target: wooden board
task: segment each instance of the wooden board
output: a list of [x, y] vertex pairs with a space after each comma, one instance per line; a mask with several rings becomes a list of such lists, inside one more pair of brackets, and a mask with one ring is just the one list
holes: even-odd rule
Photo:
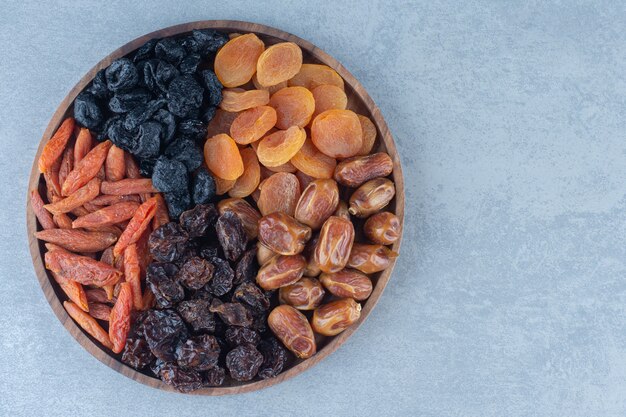
[[[380, 111], [363, 87], [339, 62], [314, 45], [294, 35], [263, 25], [239, 21], [211, 20], [187, 23], [166, 28], [147, 34], [128, 43], [107, 56], [88, 72], [72, 89], [56, 110], [43, 135], [34, 160], [29, 182], [29, 190], [40, 187], [41, 181], [37, 163], [44, 145], [50, 138], [67, 115], [71, 114], [72, 104], [75, 98], [87, 85], [100, 69], [108, 67], [112, 61], [133, 51], [150, 39], [183, 34], [194, 29], [215, 29], [227, 32], [245, 33], [254, 31], [267, 45], [282, 41], [292, 41], [302, 48], [305, 63], [323, 63], [335, 69], [344, 79], [349, 108], [372, 119], [378, 130], [378, 136], [376, 149], [387, 152], [392, 158], [394, 165], [393, 178], [396, 188], [396, 197], [387, 209], [396, 213], [402, 224], [404, 219], [404, 184], [400, 160], [391, 134]], [[138, 371], [122, 363], [116, 355], [104, 350], [69, 317], [62, 305], [63, 294], [44, 267], [43, 256], [43, 245], [32, 235], [37, 229], [37, 221], [33, 211], [27, 202], [27, 230], [30, 249], [36, 274], [46, 298], [55, 314], [69, 332], [83, 347], [104, 364], [126, 376], [149, 386], [169, 391], [176, 391], [160, 380]], [[333, 338], [319, 338], [318, 353], [310, 359], [296, 361], [291, 367], [272, 379], [199, 390], [191, 393], [195, 395], [217, 395], [234, 394], [258, 390], [281, 382], [301, 373], [322, 360], [337, 349], [352, 335], [368, 316], [379, 300], [391, 276], [394, 264], [373, 278], [375, 285], [370, 298], [362, 304], [361, 316], [358, 322]], [[392, 250], [399, 252], [402, 235], [394, 244]]]

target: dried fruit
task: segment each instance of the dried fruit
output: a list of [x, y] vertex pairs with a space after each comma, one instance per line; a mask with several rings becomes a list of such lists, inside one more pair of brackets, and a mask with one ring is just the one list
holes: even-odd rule
[[115, 243], [117, 238], [114, 234], [103, 232], [68, 229], [49, 229], [36, 232], [34, 234], [37, 239], [56, 244], [70, 251], [79, 252], [97, 252], [105, 249]]
[[47, 142], [42, 151], [38, 164], [39, 171], [43, 173], [47, 172], [61, 156], [74, 130], [75, 120], [71, 117], [64, 120], [55, 133]]
[[311, 277], [317, 277], [321, 272], [321, 271], [315, 260], [313, 256], [313, 252], [316, 246], [319, 239], [319, 235], [317, 235], [312, 238], [307, 243], [304, 250], [302, 254], [308, 260], [307, 265], [304, 272], [304, 276]]
[[262, 265], [266, 264], [269, 260], [278, 255], [260, 242], [257, 242], [257, 260], [258, 264], [262, 266]]
[[74, 281], [61, 278], [57, 273], [50, 272], [54, 279], [68, 297], [70, 301], [74, 302], [76, 305], [84, 311], [89, 312], [94, 316], [90, 310], [90, 304], [89, 306], [87, 295], [83, 287], [80, 283]]
[[98, 320], [107, 321], [107, 323], [110, 319], [111, 309], [108, 305], [100, 303], [89, 303], [89, 314]]
[[207, 335], [201, 335], [199, 336], [190, 338], [176, 348], [176, 361], [181, 368], [188, 369], [193, 369], [199, 371], [204, 371], [212, 368], [217, 365], [220, 352], [220, 347], [215, 336]]
[[246, 251], [241, 257], [237, 263], [235, 270], [235, 278], [233, 282], [235, 284], [240, 284], [244, 282], [253, 282], [258, 271], [258, 266], [256, 262], [256, 250], [257, 249], [253, 248]]
[[125, 164], [124, 151], [116, 146], [111, 146], [108, 152], [105, 162], [105, 173], [107, 181], [118, 181], [124, 178], [126, 169]]
[[247, 242], [247, 236], [242, 222], [237, 215], [230, 211], [228, 211], [218, 217], [215, 228], [217, 236], [221, 246], [227, 259], [231, 261], [237, 261], [245, 249]]
[[223, 385], [225, 378], [225, 370], [218, 366], [208, 370], [205, 374], [205, 385], [209, 387], [214, 387]]
[[189, 237], [188, 233], [177, 223], [171, 222], [160, 227], [151, 233], [148, 243], [150, 253], [157, 261], [164, 262], [174, 262], [180, 260], [188, 247]]
[[233, 326], [226, 329], [225, 336], [225, 340], [230, 346], [235, 347], [247, 343], [253, 345], [257, 345], [260, 341], [260, 337], [259, 333], [252, 329], [247, 328], [243, 327], [237, 327]]
[[302, 276], [306, 265], [306, 259], [300, 255], [279, 255], [269, 260], [262, 266], [258, 272], [256, 279], [257, 284], [266, 291], [275, 289], [292, 284], [299, 280]]
[[213, 278], [208, 286], [209, 291], [214, 295], [219, 297], [224, 295], [232, 289], [234, 277], [235, 274], [228, 262], [220, 258], [215, 257], [209, 260], [215, 267]]
[[85, 128], [80, 128], [78, 133], [76, 139], [74, 146], [74, 164], [78, 164], [88, 153], [92, 147], [92, 137], [89, 129]]
[[339, 201], [339, 192], [337, 184], [333, 179], [318, 179], [309, 184], [302, 194], [295, 209], [295, 218], [300, 222], [310, 227], [314, 230], [319, 229], [329, 216], [330, 217], [336, 209]]
[[55, 203], [45, 205], [44, 208], [53, 214], [67, 213], [79, 207], [95, 198], [100, 192], [100, 185], [101, 181], [97, 178], [93, 178], [92, 180], [69, 196]]
[[124, 255], [123, 268], [125, 281], [130, 284], [132, 295], [132, 303], [135, 310], [141, 310], [143, 306], [142, 304], [141, 277], [141, 271], [139, 261], [138, 249], [136, 244], [130, 244], [124, 251]]
[[306, 133], [303, 129], [296, 126], [292, 126], [285, 130], [280, 130], [265, 137], [259, 141], [257, 150], [256, 150], [260, 163], [268, 167], [276, 167], [288, 163], [292, 158], [300, 149], [303, 145], [306, 139]]
[[333, 214], [334, 216], [341, 217], [347, 220], [351, 220], [349, 211], [348, 210], [348, 206], [346, 202], [342, 200], [338, 204], [337, 208]]
[[106, 331], [98, 324], [96, 320], [87, 313], [82, 310], [74, 303], [70, 301], [66, 301], [62, 303], [68, 313], [79, 325], [82, 328], [104, 346], [113, 350], [113, 346]]
[[368, 117], [361, 115], [357, 114], [357, 116], [361, 125], [363, 142], [361, 148], [357, 154], [358, 155], [365, 155], [369, 154], [372, 150], [374, 146], [377, 134], [376, 126], [374, 124]]
[[71, 147], [67, 147], [63, 153], [63, 156], [62, 156], [58, 174], [59, 180], [59, 184], [63, 184], [67, 178], [68, 174], [72, 171], [74, 162], [73, 161], [73, 150]]
[[114, 256], [119, 256], [127, 246], [138, 241], [141, 236], [150, 225], [151, 220], [154, 216], [156, 209], [156, 199], [153, 197], [148, 200], [138, 208], [121, 235], [118, 239], [113, 251]]
[[240, 303], [224, 303], [215, 298], [211, 304], [209, 310], [214, 313], [217, 313], [222, 321], [229, 326], [238, 326], [247, 327], [252, 324], [252, 317], [248, 309]]
[[264, 51], [259, 57], [256, 66], [256, 78], [260, 85], [267, 87], [286, 81], [292, 78], [299, 72], [302, 65], [302, 52], [299, 46], [292, 42], [282, 42], [271, 46]]
[[194, 331], [198, 332], [202, 331], [211, 332], [215, 332], [215, 318], [213, 313], [209, 311], [210, 301], [201, 299], [197, 299], [195, 300], [183, 301], [178, 304], [177, 311], [186, 323], [190, 325]]
[[111, 92], [127, 91], [135, 87], [138, 81], [138, 73], [136, 68], [128, 58], [121, 58], [112, 62], [110, 66], [105, 71], [107, 87]]
[[146, 283], [155, 296], [158, 308], [171, 308], [179, 302], [183, 300], [184, 296], [184, 288], [177, 282], [174, 279], [178, 272], [178, 268], [174, 264], [162, 263], [151, 263], [148, 267], [146, 273]]
[[74, 228], [93, 228], [115, 224], [131, 219], [139, 207], [139, 204], [135, 202], [122, 202], [101, 208], [96, 211], [80, 217], [73, 221], [72, 226]]
[[44, 230], [57, 228], [49, 211], [44, 208], [45, 204], [40, 195], [37, 189], [33, 189], [31, 192], [31, 206], [41, 226]]
[[314, 331], [325, 336], [333, 336], [339, 334], [359, 319], [361, 312], [361, 305], [350, 298], [342, 299], [330, 302], [315, 309], [311, 323]]
[[46, 268], [56, 273], [63, 279], [67, 279], [75, 281], [85, 285], [95, 285], [100, 287], [117, 283], [120, 279], [122, 275], [120, 271], [109, 265], [86, 256], [82, 256], [67, 252], [57, 250], [53, 250], [45, 253], [45, 262]]
[[187, 190], [188, 186], [188, 178], [187, 169], [184, 163], [176, 160], [170, 159], [165, 156], [160, 156], [155, 162], [152, 175], [152, 181], [155, 188], [162, 192], [177, 192], [181, 190]]
[[182, 213], [180, 217], [180, 224], [188, 233], [190, 237], [201, 237], [207, 235], [212, 226], [214, 226], [217, 218], [218, 218], [218, 212], [213, 204], [198, 204], [193, 208]]
[[[85, 290], [86, 295], [88, 303], [108, 303], [112, 301], [108, 297], [104, 289], [98, 288], [89, 289]], [[101, 259], [102, 263], [104, 261]]]
[[337, 182], [346, 186], [355, 188], [372, 179], [379, 177], [385, 177], [393, 172], [393, 163], [388, 154], [382, 152], [364, 156], [358, 156], [341, 161], [337, 166], [334, 173], [334, 177]]
[[239, 144], [245, 145], [256, 141], [261, 138], [271, 129], [275, 126], [277, 119], [276, 111], [271, 106], [258, 106], [246, 110], [239, 113], [230, 126], [230, 136]]
[[193, 290], [196, 290], [201, 288], [210, 281], [213, 276], [214, 266], [204, 259], [195, 256], [186, 260], [179, 270], [176, 276], [176, 280], [181, 283], [186, 287]]
[[294, 255], [303, 251], [305, 244], [311, 237], [311, 229], [307, 226], [303, 225], [290, 216], [280, 212], [275, 212], [263, 217], [259, 221], [259, 241], [274, 252], [284, 255]]
[[332, 178], [335, 168], [337, 164], [335, 159], [324, 154], [317, 149], [311, 140], [308, 137], [298, 152], [292, 157], [291, 162], [296, 168], [306, 175], [314, 178], [327, 179]]
[[312, 117], [313, 119], [319, 114], [327, 110], [334, 109], [346, 109], [347, 103], [347, 97], [343, 89], [334, 85], [321, 85], [310, 90], [315, 100], [315, 110]]
[[264, 359], [258, 373], [258, 376], [263, 379], [273, 378], [279, 374], [283, 369], [287, 360], [287, 352], [277, 339], [270, 337], [259, 342], [257, 349], [262, 353]]
[[216, 194], [216, 181], [203, 166], [197, 170], [195, 175], [192, 179], [191, 190], [191, 196], [194, 204], [207, 204], [213, 199]]
[[151, 179], [137, 178], [132, 178], [128, 178], [113, 182], [103, 181], [100, 190], [102, 194], [115, 195], [125, 195], [151, 193], [157, 193], [158, 191], [153, 185]]
[[323, 287], [317, 279], [308, 277], [303, 277], [295, 283], [279, 288], [279, 302], [282, 304], [288, 304], [299, 310], [312, 310], [320, 305], [325, 294]]
[[265, 90], [249, 90], [233, 89], [231, 90], [222, 90], [223, 97], [220, 106], [221, 109], [229, 112], [240, 112], [244, 110], [266, 105], [270, 102], [269, 92]]
[[268, 318], [268, 325], [272, 331], [283, 344], [288, 349], [294, 353], [298, 358], [308, 358], [312, 356], [316, 353], [316, 344], [313, 332], [305, 316], [293, 307], [286, 305], [280, 305], [272, 310]]
[[288, 82], [290, 86], [302, 86], [310, 90], [311, 90], [320, 85], [334, 85], [340, 88], [344, 89], [344, 82], [340, 75], [334, 70], [326, 65], [310, 64], [302, 64], [300, 71], [292, 78]]
[[167, 384], [172, 386], [181, 392], [190, 392], [201, 388], [203, 384], [201, 374], [194, 370], [186, 370], [174, 365], [170, 363], [165, 363], [158, 373], [161, 379]]
[[166, 203], [161, 194], [155, 194], [156, 204], [155, 213], [152, 224], [152, 229], [154, 230], [167, 223], [169, 223], [170, 220]]
[[385, 245], [393, 244], [400, 237], [401, 226], [398, 217], [392, 213], [388, 212], [380, 212], [368, 218], [364, 225], [363, 229], [366, 237], [372, 242]]
[[297, 172], [297, 168], [292, 164], [289, 161], [283, 164], [271, 167], [270, 166], [266, 166], [262, 167], [269, 173], [265, 176], [268, 177], [272, 175], [269, 171], [274, 172], [282, 172], [295, 173]]
[[372, 282], [368, 276], [358, 271], [351, 269], [344, 269], [338, 272], [330, 274], [324, 273], [320, 276], [320, 281], [329, 292], [334, 295], [341, 298], [352, 298], [358, 301], [366, 300], [370, 295], [372, 291]]
[[355, 243], [350, 254], [348, 265], [349, 267], [357, 269], [362, 272], [368, 274], [379, 272], [387, 268], [399, 254], [382, 245], [372, 245]]
[[210, 138], [205, 142], [204, 149], [204, 156], [208, 167], [218, 178], [226, 180], [235, 180], [243, 174], [244, 170], [244, 165], [237, 145], [231, 137], [225, 134], [219, 134]]
[[230, 40], [220, 49], [215, 58], [214, 63], [215, 73], [222, 84], [226, 87], [237, 87], [247, 83], [251, 79], [255, 72], [258, 58], [265, 49], [264, 44], [255, 34], [249, 33]]
[[313, 120], [311, 128], [311, 137], [314, 144], [320, 151], [329, 156], [335, 158], [347, 158], [356, 155], [359, 151], [362, 145], [362, 132], [360, 123], [356, 114], [349, 110], [331, 109], [320, 114]]
[[277, 114], [277, 119], [276, 126], [280, 129], [287, 129], [292, 126], [297, 126], [301, 128], [305, 127], [309, 122], [315, 110], [315, 101], [311, 92], [303, 87], [296, 86], [294, 87], [287, 87], [280, 90], [273, 94], [269, 100], [269, 105], [275, 109]]
[[219, 201], [218, 206], [219, 214], [223, 214], [227, 212], [232, 212], [240, 219], [246, 232], [248, 239], [251, 240], [256, 238], [258, 234], [258, 221], [261, 217], [261, 214], [246, 201], [240, 198], [230, 198]]
[[66, 180], [62, 185], [62, 196], [68, 196], [76, 192], [78, 189], [86, 184], [96, 176], [102, 167], [112, 144], [110, 141], [106, 141], [99, 144], [90, 151], [81, 161], [77, 163], [73, 170], [69, 173]]
[[113, 353], [120, 353], [123, 349], [126, 342], [127, 336], [130, 329], [130, 312], [131, 314], [133, 300], [131, 284], [127, 282], [121, 284], [121, 288], [114, 306], [112, 308], [109, 320], [109, 337], [113, 345]]
[[296, 206], [301, 194], [300, 184], [296, 176], [290, 173], [275, 173], [260, 184], [260, 194], [257, 205], [262, 215], [267, 215], [276, 212], [281, 212], [293, 216]]
[[59, 214], [53, 216], [53, 219], [55, 223], [59, 228], [64, 229], [71, 229], [72, 227], [72, 219], [66, 214]]
[[379, 211], [383, 208], [388, 205], [395, 195], [395, 188], [393, 182], [385, 178], [376, 178], [365, 183], [358, 188], [351, 196], [349, 200], [349, 213], [360, 218], [365, 218]]
[[152, 354], [146, 341], [143, 337], [128, 337], [122, 356], [122, 362], [138, 370], [144, 368], [156, 359], [153, 354]]
[[322, 227], [317, 245], [313, 253], [314, 260], [322, 271], [328, 273], [338, 272], [345, 267], [348, 261], [353, 244], [355, 232], [352, 224], [349, 220], [331, 215]]
[[175, 347], [181, 336], [186, 336], [187, 330], [182, 319], [174, 310], [167, 309], [165, 310], [149, 310], [146, 314], [143, 324], [145, 338], [152, 353], [158, 358], [165, 361], [174, 361]]
[[262, 313], [268, 310], [270, 306], [270, 302], [267, 296], [253, 283], [248, 281], [240, 284], [235, 290], [233, 294], [233, 301], [238, 301], [245, 305], [255, 313]]
[[248, 381], [254, 378], [257, 374], [263, 362], [263, 356], [252, 344], [244, 344], [235, 348], [228, 353], [226, 357], [226, 365], [232, 378], [237, 381]]
[[260, 180], [260, 168], [256, 153], [250, 148], [244, 148], [240, 152], [244, 167], [244, 172], [236, 181], [233, 187], [228, 192], [229, 196], [242, 198], [249, 195], [258, 187]]
[[218, 108], [212, 120], [208, 123], [207, 127], [206, 138], [211, 137], [220, 134], [230, 134], [230, 128], [232, 124], [239, 114], [238, 112], [229, 112]]

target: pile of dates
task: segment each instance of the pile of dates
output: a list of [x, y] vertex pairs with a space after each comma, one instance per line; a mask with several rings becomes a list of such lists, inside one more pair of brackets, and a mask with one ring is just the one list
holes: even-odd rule
[[273, 377], [280, 373], [288, 360], [288, 352], [267, 329], [267, 319], [272, 293], [259, 288], [255, 282], [257, 272], [256, 249], [240, 218], [227, 208], [220, 214], [214, 204], [198, 205], [182, 214], [179, 222], [171, 222], [163, 225], [151, 233], [148, 243], [150, 253], [154, 261], [147, 266], [146, 281], [148, 287], [155, 297], [155, 307], [136, 316], [122, 356], [122, 361], [136, 369], [150, 369], [165, 382], [184, 392], [223, 384], [227, 374], [235, 381], [249, 381], [256, 377], [263, 379]]

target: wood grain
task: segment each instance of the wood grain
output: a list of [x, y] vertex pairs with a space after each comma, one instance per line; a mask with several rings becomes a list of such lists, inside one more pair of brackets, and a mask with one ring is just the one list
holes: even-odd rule
[[[59, 106], [50, 121], [43, 135], [33, 163], [28, 190], [42, 187], [42, 182], [37, 167], [37, 162], [44, 146], [66, 116], [71, 114], [72, 104], [79, 92], [83, 90], [99, 70], [108, 66], [112, 61], [133, 51], [150, 39], [182, 34], [195, 29], [214, 29], [240, 33], [255, 32], [267, 45], [282, 41], [290, 41], [299, 45], [303, 50], [304, 62], [325, 64], [336, 70], [344, 79], [349, 108], [372, 119], [378, 130], [377, 149], [388, 152], [394, 163], [393, 179], [396, 187], [396, 196], [389, 207], [399, 218], [402, 225], [404, 220], [404, 183], [400, 160], [392, 136], [380, 111], [363, 87], [346, 68], [329, 55], [314, 45], [296, 36], [268, 26], [248, 22], [219, 20], [211, 20], [187, 23], [166, 28], [147, 34], [132, 41], [111, 53], [90, 70], [71, 90]], [[80, 329], [68, 315], [62, 305], [63, 296], [62, 292], [46, 271], [43, 261], [43, 245], [32, 235], [37, 230], [37, 222], [33, 211], [27, 202], [27, 230], [31, 255], [35, 271], [45, 296], [55, 314], [69, 332], [83, 347], [104, 364], [126, 376], [151, 387], [171, 391], [176, 391], [158, 379], [137, 371], [125, 365], [119, 360], [119, 356], [104, 350], [89, 336]], [[375, 287], [369, 299], [364, 303], [359, 321], [342, 333], [332, 338], [319, 338], [319, 352], [310, 359], [297, 361], [289, 368], [273, 379], [199, 390], [192, 393], [194, 395], [219, 395], [243, 393], [260, 389], [274, 385], [299, 374], [318, 363], [337, 349], [352, 335], [368, 316], [379, 300], [391, 276], [394, 264], [374, 278]], [[394, 244], [392, 250], [399, 252], [403, 234]]]

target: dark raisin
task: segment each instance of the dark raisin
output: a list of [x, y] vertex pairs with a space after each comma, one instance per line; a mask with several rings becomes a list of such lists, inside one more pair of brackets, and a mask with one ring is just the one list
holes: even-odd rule
[[241, 220], [238, 216], [231, 211], [227, 211], [219, 217], [216, 223], [216, 231], [218, 239], [227, 258], [231, 261], [236, 261], [242, 254], [246, 248], [247, 240], [247, 236]]
[[130, 131], [134, 130], [142, 124], [150, 119], [157, 111], [165, 105], [165, 100], [158, 99], [156, 100], [152, 100], [143, 105], [138, 106], [129, 111], [126, 115], [124, 119], [124, 128]]
[[[195, 300], [184, 301], [180, 302], [177, 308], [177, 310], [185, 322], [190, 325], [195, 332], [204, 331], [211, 332], [215, 332], [215, 318], [213, 313], [209, 311], [210, 304], [210, 300], [202, 299], [193, 299]], [[200, 294], [199, 290], [194, 295]], [[204, 293], [209, 297], [211, 296], [207, 293]]]
[[200, 141], [204, 139], [206, 135], [207, 131], [206, 125], [200, 120], [194, 119], [187, 119], [179, 123], [177, 132], [181, 137], [195, 141]]
[[152, 181], [155, 188], [162, 192], [169, 192], [182, 190], [187, 188], [188, 180], [187, 170], [184, 164], [178, 161], [170, 159], [164, 156], [160, 156], [157, 160], [152, 175]]
[[191, 197], [188, 192], [186, 188], [184, 189], [170, 192], [165, 194], [165, 201], [167, 204], [167, 210], [170, 214], [170, 217], [176, 218], [181, 215], [183, 211], [188, 210], [191, 205]]
[[174, 360], [174, 356], [175, 348], [181, 338], [186, 336], [187, 330], [183, 321], [177, 313], [173, 310], [150, 310], [144, 321], [144, 335], [150, 349], [155, 356], [160, 359], [166, 361], [170, 361]]
[[112, 62], [110, 66], [104, 71], [108, 89], [113, 92], [120, 92], [132, 90], [137, 85], [139, 77], [138, 76], [138, 72], [135, 66], [129, 58], [121, 58]]
[[249, 327], [253, 329], [262, 334], [266, 332], [267, 330], [267, 316], [268, 316], [267, 312], [259, 313], [254, 313], [253, 311], [252, 318], [252, 323]]
[[134, 55], [133, 60], [136, 64], [139, 61], [150, 58], [154, 55], [154, 49], [159, 39], [150, 39], [140, 47], [136, 51]]
[[162, 125], [155, 121], [147, 121], [140, 125], [139, 128], [137, 143], [132, 152], [135, 155], [140, 158], [156, 158], [159, 154], [162, 131]]
[[263, 362], [263, 356], [252, 344], [244, 344], [235, 348], [228, 353], [226, 357], [226, 365], [232, 378], [237, 381], [248, 381], [253, 379], [257, 374]]
[[79, 124], [87, 128], [92, 129], [96, 128], [101, 125], [104, 120], [104, 116], [102, 111], [99, 106], [95, 96], [88, 92], [81, 92], [76, 98], [74, 102], [74, 117]]
[[205, 93], [208, 106], [218, 106], [222, 99], [222, 91], [223, 87], [221, 83], [213, 71], [209, 70], [203, 70], [200, 74], [202, 80], [202, 84], [205, 89]]
[[176, 279], [179, 282], [187, 288], [195, 290], [202, 288], [212, 278], [214, 269], [213, 265], [207, 261], [199, 257], [194, 256], [187, 259], [179, 270]]
[[122, 356], [122, 362], [136, 369], [143, 369], [152, 362], [155, 358], [150, 349], [146, 341], [143, 337], [138, 337], [136, 338], [132, 337], [127, 339]]
[[185, 56], [186, 52], [182, 45], [174, 38], [163, 38], [155, 44], [154, 52], [156, 57], [160, 59], [164, 60], [174, 65], [179, 65]]
[[155, 162], [156, 164], [156, 159], [150, 158], [148, 159], [141, 159], [139, 163], [140, 170], [140, 174], [144, 177], [151, 177], [153, 173]]
[[151, 95], [147, 90], [141, 88], [126, 92], [118, 92], [108, 101], [108, 106], [111, 111], [115, 113], [125, 113], [140, 105], [146, 104], [151, 99]]
[[241, 257], [236, 266], [234, 284], [236, 285], [240, 284], [244, 282], [254, 282], [258, 271], [258, 264], [256, 258], [256, 248], [248, 249]]
[[273, 337], [264, 340], [259, 343], [257, 348], [263, 356], [263, 362], [259, 370], [258, 375], [260, 378], [265, 379], [272, 378], [278, 375], [283, 369], [287, 360], [287, 351], [277, 339]]
[[192, 184], [191, 184], [193, 203], [196, 204], [205, 204], [210, 202], [216, 195], [216, 186], [215, 181], [206, 168], [201, 167], [196, 173], [192, 180]]
[[100, 99], [104, 99], [108, 97], [110, 93], [107, 87], [105, 74], [105, 70], [103, 69], [97, 72], [89, 86], [86, 90], [88, 92]]
[[210, 311], [218, 314], [221, 320], [226, 324], [230, 326], [240, 326], [244, 327], [249, 326], [252, 322], [252, 316], [248, 310], [240, 303], [224, 303], [215, 298], [210, 305]]
[[213, 227], [218, 216], [218, 212], [213, 204], [198, 204], [193, 208], [181, 214], [180, 219], [180, 224], [186, 229], [190, 237], [201, 237], [207, 235], [212, 226]]
[[197, 44], [198, 52], [204, 55], [210, 53], [215, 52], [229, 40], [228, 36], [224, 33], [220, 32], [210, 29], [201, 29], [199, 30], [193, 30], [192, 33], [193, 38], [196, 40]]
[[[211, 302], [213, 298], [213, 296], [209, 291], [206, 286], [198, 290], [191, 292], [191, 300], [202, 300], [206, 301]], [[208, 305], [207, 307], [207, 312], [208, 310]]]
[[219, 297], [224, 295], [230, 291], [233, 286], [234, 272], [227, 261], [220, 258], [213, 258], [209, 260], [214, 266], [214, 272], [212, 280], [209, 282], [208, 287], [209, 291], [214, 295]]
[[184, 58], [179, 65], [179, 69], [182, 74], [192, 74], [196, 72], [201, 60], [200, 54], [190, 54]]
[[200, 335], [202, 336], [193, 337], [181, 344], [177, 346], [176, 353], [176, 359], [179, 366], [185, 369], [193, 369], [199, 371], [207, 370], [217, 365], [218, 360], [220, 353], [220, 347], [215, 337], [210, 335]]
[[190, 139], [180, 138], [170, 144], [165, 151], [165, 156], [183, 163], [189, 172], [195, 171], [203, 163], [203, 154], [194, 141]]
[[164, 147], [171, 143], [174, 138], [175, 133], [176, 129], [176, 121], [174, 116], [168, 111], [164, 109], [160, 109], [153, 115], [153, 120], [157, 121], [162, 124], [163, 128], [163, 135], [162, 140]]
[[233, 347], [246, 343], [257, 345], [260, 341], [260, 335], [254, 330], [244, 327], [230, 326], [232, 327], [228, 327], [225, 333], [225, 340]]
[[192, 370], [186, 370], [169, 363], [163, 366], [160, 370], [160, 378], [167, 384], [172, 386], [181, 392], [190, 392], [201, 388], [203, 384], [202, 378], [199, 372]]
[[124, 126], [124, 119], [121, 117], [116, 117], [109, 119], [107, 129], [108, 138], [118, 147], [122, 148], [126, 151], [131, 152], [136, 148], [138, 140], [138, 129], [134, 131], [128, 131]]
[[157, 261], [164, 262], [174, 262], [180, 259], [188, 246], [189, 238], [188, 234], [178, 223], [170, 222], [158, 228], [150, 234], [148, 244], [150, 253]]
[[255, 284], [251, 282], [244, 282], [237, 287], [233, 295], [233, 301], [240, 302], [249, 307], [252, 311], [260, 313], [269, 310], [270, 302], [262, 290]]
[[225, 370], [221, 367], [217, 366], [210, 369], [205, 373], [205, 385], [210, 387], [214, 387], [223, 385], [225, 378]]
[[[147, 267], [146, 276], [146, 283], [155, 296], [157, 306], [160, 308], [171, 308], [184, 299], [184, 288], [169, 275], [162, 263], [152, 263]], [[168, 266], [172, 264], [164, 264]]]
[[198, 109], [202, 103], [203, 95], [203, 89], [191, 75], [182, 75], [173, 79], [170, 84], [167, 94], [169, 111], [173, 114], [180, 117], [188, 117], [198, 110]]
[[214, 245], [209, 245], [201, 248], [200, 252], [200, 256], [210, 261], [214, 258], [219, 258], [220, 256], [220, 249], [218, 246]]

